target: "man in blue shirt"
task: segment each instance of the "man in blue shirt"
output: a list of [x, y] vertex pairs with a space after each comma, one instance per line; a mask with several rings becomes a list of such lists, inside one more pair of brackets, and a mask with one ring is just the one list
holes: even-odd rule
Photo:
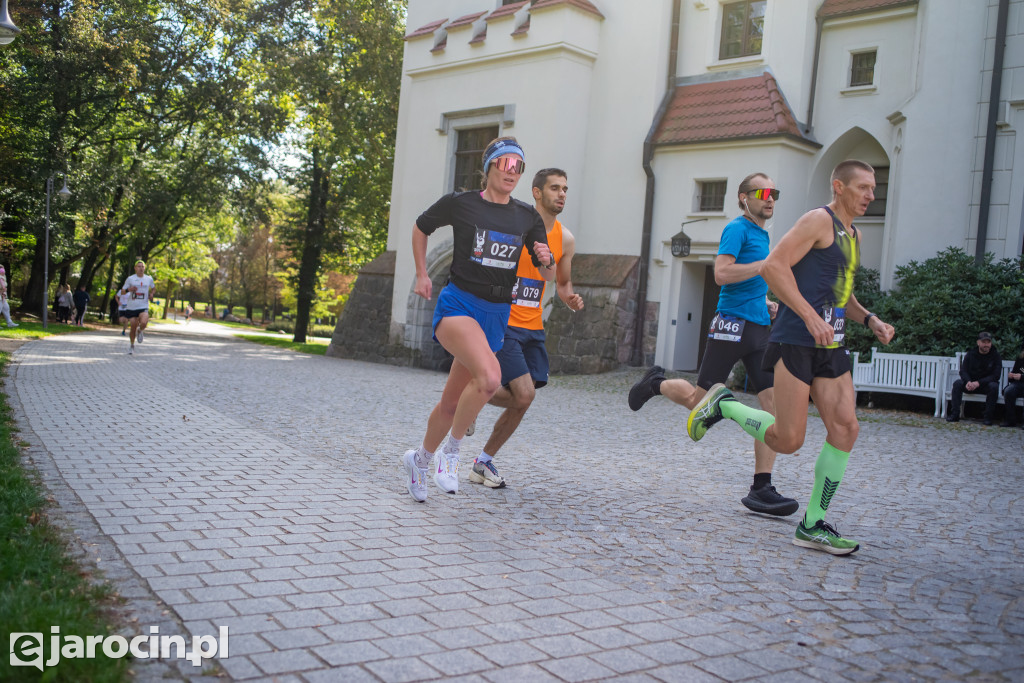
[[[707, 344], [696, 386], [683, 379], [666, 380], [664, 368], [655, 365], [631, 388], [628, 400], [631, 409], [637, 411], [652, 397], [659, 394], [692, 410], [713, 385], [725, 382], [734, 364], [743, 361], [749, 379], [757, 391], [761, 408], [774, 413], [773, 374], [762, 369], [762, 359], [768, 343], [771, 321], [779, 306], [767, 298], [767, 285], [757, 272], [769, 252], [769, 236], [764, 226], [772, 216], [779, 193], [771, 179], [763, 173], [754, 173], [743, 179], [738, 188], [738, 204], [743, 213], [724, 227], [715, 264], [715, 280], [721, 287], [717, 310], [709, 328]], [[748, 509], [761, 513], [784, 516], [794, 513], [800, 507], [796, 500], [781, 496], [770, 481], [776, 453], [763, 443], [754, 440], [755, 470], [753, 483], [748, 494], [741, 501]]]

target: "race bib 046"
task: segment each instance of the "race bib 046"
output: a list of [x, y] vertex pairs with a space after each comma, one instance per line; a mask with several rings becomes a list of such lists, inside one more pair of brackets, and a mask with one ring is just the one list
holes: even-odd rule
[[710, 324], [707, 338], [721, 341], [738, 342], [742, 339], [742, 335], [746, 320], [732, 316], [725, 316], [717, 312]]

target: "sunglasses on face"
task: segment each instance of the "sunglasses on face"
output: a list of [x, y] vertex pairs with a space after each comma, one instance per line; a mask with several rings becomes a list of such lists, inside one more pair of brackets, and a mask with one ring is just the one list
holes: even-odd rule
[[777, 189], [762, 188], [753, 190], [746, 193], [749, 196], [761, 200], [766, 200], [770, 197], [774, 200], [778, 200], [781, 192]]
[[525, 169], [525, 162], [520, 158], [513, 155], [498, 157], [493, 163], [499, 171], [517, 174], [522, 174]]

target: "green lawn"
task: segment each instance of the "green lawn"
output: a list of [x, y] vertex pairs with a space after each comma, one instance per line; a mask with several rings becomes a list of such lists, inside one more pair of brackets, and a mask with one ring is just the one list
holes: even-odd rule
[[[111, 587], [96, 581], [87, 568], [76, 565], [69, 557], [61, 532], [50, 524], [47, 517], [47, 504], [41, 486], [22, 467], [11, 414], [6, 395], [0, 393], [0, 540], [0, 633], [23, 632], [44, 634], [44, 656], [49, 660], [51, 626], [59, 626], [61, 635], [107, 635], [114, 631], [113, 618], [109, 611], [117, 599]], [[79, 681], [114, 682], [127, 680], [128, 659], [110, 660], [101, 654], [95, 659], [62, 658], [56, 666], [46, 668], [42, 674], [33, 667], [12, 667], [8, 656], [0, 657], [0, 681]], [[4, 371], [11, 356], [0, 352], [0, 372]], [[18, 330], [0, 330], [0, 337]]]
[[41, 322], [27, 321], [20, 321], [17, 328], [9, 328], [0, 323], [0, 338], [23, 339], [37, 339], [56, 334], [61, 334], [79, 332], [88, 330], [88, 328], [77, 327], [51, 321], [48, 321], [48, 329], [44, 331]]
[[325, 355], [330, 340], [316, 340], [305, 343], [296, 343], [291, 340], [291, 336], [286, 336], [276, 337], [265, 335], [257, 335], [235, 334], [236, 337], [260, 344], [282, 348], [290, 349], [298, 352], [316, 355]]

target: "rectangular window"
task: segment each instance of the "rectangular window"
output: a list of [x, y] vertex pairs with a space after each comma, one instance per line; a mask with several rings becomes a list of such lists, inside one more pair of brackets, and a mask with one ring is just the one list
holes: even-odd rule
[[745, 1], [727, 4], [723, 6], [722, 28], [719, 59], [727, 59], [761, 54], [766, 0], [743, 0]]
[[724, 209], [724, 203], [727, 183], [724, 179], [714, 181], [698, 181], [698, 187], [699, 193], [697, 210], [700, 212], [722, 212]]
[[498, 125], [458, 130], [455, 157], [454, 191], [482, 190], [482, 155], [488, 143], [499, 136]]
[[884, 217], [886, 213], [887, 195], [890, 167], [875, 167], [875, 175], [876, 185], [874, 193], [875, 199], [868, 206], [865, 217]]
[[849, 86], [868, 86], [874, 84], [874, 71], [876, 60], [877, 50], [866, 51], [852, 54], [850, 80]]

